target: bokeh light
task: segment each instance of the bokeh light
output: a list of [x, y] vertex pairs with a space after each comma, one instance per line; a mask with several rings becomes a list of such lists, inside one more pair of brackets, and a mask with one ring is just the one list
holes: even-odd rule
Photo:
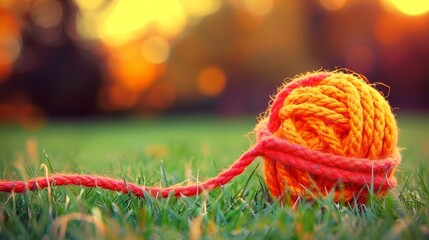
[[338, 10], [342, 8], [346, 5], [347, 1], [348, 0], [319, 0], [321, 5], [326, 9], [330, 11], [334, 11]]
[[17, 59], [20, 54], [21, 50], [20, 29], [19, 23], [15, 17], [9, 12], [5, 11], [0, 8], [0, 81], [5, 80], [7, 76], [11, 73], [13, 64]]
[[31, 17], [34, 22], [41, 27], [45, 28], [49, 28], [57, 26], [61, 21], [62, 20], [63, 12], [61, 4], [58, 1], [54, 0], [37, 0], [39, 1], [34, 1], [34, 2], [31, 7], [30, 14]]
[[108, 68], [111, 78], [119, 84], [128, 89], [136, 92], [140, 92], [148, 88], [152, 83], [155, 79], [156, 75], [156, 70], [152, 63], [148, 62], [141, 52], [137, 50], [137, 53], [127, 57], [123, 59], [113, 58], [109, 58]]
[[398, 42], [402, 39], [403, 35], [403, 32], [402, 25], [397, 19], [386, 16], [380, 16], [374, 26], [374, 34], [378, 41], [384, 44], [393, 44]]
[[[98, 0], [90, 3], [86, 1], [76, 0], [76, 4], [80, 10], [76, 20], [76, 30], [83, 41], [89, 41], [100, 40], [106, 47], [101, 49], [105, 58], [104, 62], [109, 78], [122, 87], [139, 95], [149, 90], [145, 99], [155, 109], [163, 109], [172, 104], [176, 97], [170, 86], [155, 84], [156, 79], [161, 76], [171, 52], [170, 41], [175, 38], [189, 25], [196, 24], [202, 17], [217, 12], [223, 3], [219, 0], [210, 0], [201, 2], [196, 0], [152, 1], [145, 0], [136, 2], [128, 0], [106, 2], [102, 0]], [[104, 105], [114, 104], [113, 109], [118, 108], [131, 107], [135, 105], [135, 101], [131, 104], [116, 104], [121, 96], [125, 98], [127, 94], [117, 94], [124, 91], [115, 91], [114, 101], [109, 101]], [[165, 98], [154, 97], [156, 92], [164, 94]], [[156, 104], [154, 99], [158, 99], [160, 104]], [[99, 95], [107, 96], [105, 91]], [[128, 99], [123, 102], [132, 103]]]
[[244, 0], [244, 5], [247, 11], [248, 11], [252, 14], [259, 16], [262, 16], [267, 14], [272, 10], [273, 6], [273, 0]]
[[169, 56], [170, 48], [168, 42], [164, 39], [160, 37], [150, 37], [143, 42], [142, 47], [143, 56], [150, 62], [156, 64], [162, 63], [166, 61]]
[[115, 2], [99, 15], [97, 30], [100, 37], [106, 44], [120, 45], [132, 40], [139, 36], [148, 32], [158, 33], [162, 36], [167, 36], [171, 37], [177, 35], [186, 26], [186, 16], [177, 1], [167, 1], [163, 0], [157, 1], [142, 1], [124, 0]]
[[[284, 77], [319, 68], [330, 69], [346, 67], [352, 70], [385, 81], [392, 87], [402, 86], [398, 79], [409, 78], [416, 82], [406, 85], [418, 96], [423, 96], [427, 74], [421, 66], [427, 66], [429, 31], [429, 2], [419, 0], [410, 1], [388, 0], [373, 1], [351, 0], [286, 1], [270, 0], [161, 0], [157, 1], [111, 0], [73, 0], [69, 1], [51, 0], [31, 0], [21, 1], [5, 0], [0, 2], [0, 101], [2, 116], [24, 116], [21, 106], [31, 106], [36, 112], [56, 116], [59, 104], [61, 112], [78, 115], [122, 112], [139, 114], [148, 111], [175, 111], [185, 109], [195, 111], [213, 111], [220, 114], [259, 112], [265, 109], [265, 101], [259, 103], [258, 99], [269, 95]], [[392, 102], [408, 101], [410, 106], [427, 106], [422, 97], [404, 97], [405, 92], [401, 92]], [[240, 92], [243, 86], [249, 87], [255, 97], [247, 96]], [[58, 103], [57, 98], [65, 95], [65, 102]], [[84, 90], [90, 92], [85, 99], [82, 94]]]
[[10, 72], [11, 71], [13, 62], [17, 59], [20, 53], [21, 47], [19, 40], [19, 39], [6, 35], [0, 35], [0, 81], [6, 77]]
[[200, 72], [197, 80], [198, 88], [202, 94], [211, 97], [219, 95], [225, 89], [226, 81], [226, 77], [224, 72], [220, 67], [216, 66], [208, 66], [204, 68], [203, 68]]
[[416, 16], [425, 14], [429, 12], [429, 1], [427, 0], [390, 0], [390, 3], [395, 7], [401, 12], [408, 15], [412, 16]]

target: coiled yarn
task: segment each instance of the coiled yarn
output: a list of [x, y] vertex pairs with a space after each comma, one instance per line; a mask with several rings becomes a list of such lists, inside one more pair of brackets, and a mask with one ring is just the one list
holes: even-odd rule
[[[286, 84], [280, 89], [272, 105], [267, 117], [258, 124], [256, 130], [261, 136], [260, 140], [268, 138], [274, 141], [287, 143], [288, 147], [278, 150], [274, 156], [265, 156], [265, 176], [268, 187], [273, 196], [278, 197], [282, 195], [296, 199], [299, 195], [310, 197], [316, 193], [325, 194], [333, 189], [335, 199], [349, 201], [355, 196], [360, 202], [365, 201], [370, 185], [380, 194], [384, 194], [386, 190], [396, 185], [396, 180], [393, 175], [394, 169], [400, 158], [396, 145], [398, 132], [395, 118], [388, 103], [383, 96], [359, 75], [340, 72], [318, 72], [301, 76]], [[314, 156], [321, 155], [316, 159], [296, 154], [289, 154], [290, 145], [299, 146], [301, 152]]]

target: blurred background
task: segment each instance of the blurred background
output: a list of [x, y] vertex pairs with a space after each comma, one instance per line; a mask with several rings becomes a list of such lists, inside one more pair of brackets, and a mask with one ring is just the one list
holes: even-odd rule
[[21, 124], [25, 126], [38, 126], [48, 119], [129, 116], [156, 116], [166, 114], [213, 114], [221, 116], [256, 115], [266, 109], [269, 97], [285, 79], [304, 72], [323, 69], [347, 68], [367, 76], [370, 82], [382, 82], [391, 87], [379, 85], [381, 91], [388, 95], [391, 106], [400, 111], [428, 111], [429, 104], [429, 0], [321, 0], [315, 1], [281, 0], [147, 0], [0, 0], [0, 123], [5, 124]]

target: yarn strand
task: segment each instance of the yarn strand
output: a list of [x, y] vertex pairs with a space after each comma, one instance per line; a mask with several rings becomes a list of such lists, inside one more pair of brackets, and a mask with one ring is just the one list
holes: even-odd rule
[[139, 197], [144, 197], [144, 191], [150, 194], [154, 197], [160, 197], [164, 198], [173, 195], [177, 197], [184, 196], [192, 196], [197, 195], [205, 191], [209, 191], [220, 186], [224, 185], [243, 172], [254, 160], [260, 153], [259, 145], [257, 145], [243, 154], [237, 161], [226, 170], [221, 173], [217, 176], [200, 183], [184, 186], [156, 187], [151, 187], [141, 186], [131, 183], [127, 183], [122, 180], [99, 176], [74, 174], [58, 174], [48, 177], [40, 177], [27, 181], [0, 181], [0, 192], [19, 193], [30, 191], [40, 190], [50, 186], [58, 186], [71, 185], [88, 187], [92, 188], [95, 187], [126, 193], [131, 193]]

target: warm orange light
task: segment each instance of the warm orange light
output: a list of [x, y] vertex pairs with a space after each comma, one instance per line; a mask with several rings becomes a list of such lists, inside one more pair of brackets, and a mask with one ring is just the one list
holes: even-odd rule
[[4, 10], [0, 9], [0, 82], [8, 77], [12, 70], [12, 65], [20, 55], [21, 50], [20, 33], [20, 29], [18, 21], [16, 17], [12, 14]]
[[198, 87], [201, 93], [207, 96], [216, 96], [223, 92], [224, 89], [226, 85], [226, 77], [224, 71], [220, 68], [216, 66], [208, 66], [201, 70], [198, 77], [197, 81]]
[[273, 0], [244, 0], [244, 5], [247, 11], [254, 15], [260, 16], [268, 14], [272, 9], [273, 7]]
[[156, 64], [158, 64], [166, 61], [169, 56], [170, 48], [168, 43], [164, 38], [158, 37], [151, 37], [149, 38], [143, 42], [142, 47], [142, 52], [144, 57], [150, 62]]
[[76, 30], [79, 35], [82, 39], [89, 40], [97, 39], [99, 36], [96, 30], [96, 20], [98, 16], [94, 11], [82, 11], [77, 14], [76, 21]]
[[[141, 47], [139, 41], [137, 41], [122, 46], [118, 48], [110, 48], [108, 49], [108, 53], [109, 57], [118, 61], [128, 61], [141, 59], [142, 57], [140, 49]], [[145, 59], [142, 60], [145, 61]]]
[[155, 1], [143, 1], [123, 0], [112, 3], [109, 8], [102, 13], [99, 18], [97, 24], [97, 30], [100, 38], [106, 43], [112, 45], [121, 45], [127, 42], [135, 39], [143, 35], [149, 31], [156, 32], [163, 36], [171, 36], [176, 35], [186, 26], [186, 16], [177, 1], [167, 1], [163, 0]]
[[19, 20], [16, 15], [15, 15], [11, 12], [9, 12], [6, 10], [0, 8], [0, 36], [4, 36], [6, 35], [11, 36], [17, 38], [19, 37], [21, 33], [20, 29], [21, 25], [21, 23], [19, 23]]
[[319, 0], [322, 6], [326, 9], [330, 11], [333, 11], [338, 10], [344, 7], [347, 2], [347, 0]]
[[375, 55], [374, 54], [370, 48], [364, 45], [359, 45], [352, 47], [348, 52], [346, 56], [346, 66], [351, 69], [359, 72], [363, 74], [367, 74], [369, 72], [374, 69], [376, 61]]
[[0, 36], [0, 64], [12, 64], [18, 57], [21, 51], [21, 45], [19, 40], [13, 37], [9, 36], [5, 35], [7, 36]]
[[42, 126], [43, 122], [43, 114], [41, 110], [36, 106], [31, 103], [25, 102], [19, 103], [0, 103], [0, 123], [18, 123], [22, 126], [26, 128], [31, 128], [33, 129]]
[[[106, 44], [113, 46], [119, 46], [146, 36], [157, 35], [167, 39], [174, 38], [183, 31], [187, 24], [198, 21], [202, 17], [217, 11], [222, 4], [222, 0], [206, 0], [202, 1], [196, 0], [158, 0], [154, 1], [146, 0], [115, 0], [111, 1], [99, 0], [73, 0], [80, 10], [77, 17], [77, 30], [83, 39], [100, 39]], [[256, 11], [265, 11], [267, 5], [265, 1], [257, 0], [262, 3]], [[269, 3], [274, 0], [268, 0]]]
[[141, 92], [146, 89], [152, 84], [155, 79], [156, 75], [156, 70], [154, 64], [150, 63], [143, 57], [141, 53], [139, 53], [127, 58], [122, 60], [111, 58], [108, 64], [108, 68], [112, 78], [123, 86], [136, 92]]
[[12, 68], [11, 64], [9, 63], [10, 61], [9, 56], [6, 55], [0, 47], [0, 82], [1, 82], [7, 78], [11, 72]]
[[7, 78], [11, 72], [11, 65], [4, 65], [0, 64], [0, 82], [1, 82]]
[[396, 18], [389, 18], [386, 16], [381, 16], [376, 23], [374, 27], [374, 33], [378, 41], [384, 44], [392, 44], [396, 43], [400, 41], [403, 35], [403, 31], [401, 25], [396, 22]]
[[390, 0], [391, 3], [400, 11], [405, 14], [413, 16], [416, 16], [425, 14], [429, 12], [429, 1], [427, 0]]
[[78, 7], [82, 10], [87, 11], [95, 10], [101, 6], [104, 2], [104, 0], [89, 0], [91, 1], [85, 0], [74, 0], [74, 1]]
[[220, 7], [222, 2], [220, 1], [222, 0], [203, 0], [205, 1], [197, 0], [187, 0], [183, 1], [180, 1], [181, 6], [182, 8], [188, 16], [195, 17], [199, 17], [210, 14], [217, 11]]

